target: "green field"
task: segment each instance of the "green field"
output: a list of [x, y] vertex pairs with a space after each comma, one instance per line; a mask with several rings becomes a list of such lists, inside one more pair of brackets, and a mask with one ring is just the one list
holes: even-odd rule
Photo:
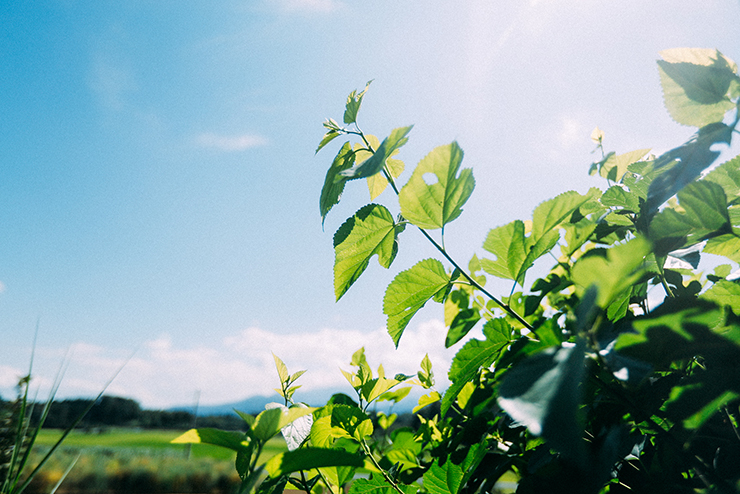
[[[105, 492], [111, 494], [129, 494], [133, 492], [163, 492], [227, 494], [234, 491], [240, 482], [234, 466], [235, 453], [227, 449], [203, 444], [193, 444], [190, 453], [187, 445], [169, 443], [182, 431], [113, 428], [97, 433], [75, 431], [68, 436], [60, 448], [44, 466], [26, 491], [30, 494], [48, 493], [61, 478], [69, 465], [75, 464], [57, 493], [90, 494]], [[61, 435], [61, 430], [41, 430], [28, 462], [32, 469]], [[287, 449], [283, 440], [279, 436], [266, 444], [260, 460], [264, 461]]]
[[[179, 436], [183, 431], [159, 430], [146, 430], [119, 428], [111, 428], [99, 433], [91, 433], [80, 431], [74, 431], [64, 440], [63, 449], [77, 449], [92, 453], [96, 450], [120, 450], [139, 451], [143, 453], [151, 453], [157, 451], [171, 453], [182, 452], [184, 457], [189, 445], [177, 444], [170, 444], [171, 440]], [[204, 444], [193, 444], [191, 451], [192, 457], [196, 458], [207, 457], [220, 460], [233, 460], [235, 453], [225, 448]], [[265, 460], [287, 449], [284, 440], [279, 436], [267, 443], [263, 451], [262, 459]], [[51, 446], [61, 436], [62, 432], [58, 430], [48, 429], [42, 429], [37, 439], [37, 446]]]

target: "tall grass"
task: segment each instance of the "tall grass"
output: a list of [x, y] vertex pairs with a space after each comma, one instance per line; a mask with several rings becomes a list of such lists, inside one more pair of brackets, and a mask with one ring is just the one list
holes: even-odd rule
[[[48, 449], [32, 469], [29, 459], [34, 447], [35, 442], [48, 415], [61, 381], [66, 363], [66, 358], [53, 382], [49, 395], [43, 406], [38, 423], [31, 425], [31, 419], [36, 400], [29, 400], [29, 394], [38, 329], [37, 324], [29, 365], [28, 374], [19, 380], [17, 398], [9, 404], [3, 404], [0, 414], [3, 426], [0, 432], [0, 494], [22, 494], [70, 433], [82, 420], [122, 368], [122, 366], [105, 385], [98, 395]], [[58, 481], [47, 492], [53, 494], [74, 465], [76, 460], [72, 460], [63, 472]]]

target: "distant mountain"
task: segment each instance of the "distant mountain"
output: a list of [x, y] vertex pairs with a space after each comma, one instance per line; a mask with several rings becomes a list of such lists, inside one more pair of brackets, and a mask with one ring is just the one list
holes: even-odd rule
[[[240, 401], [218, 405], [199, 405], [198, 410], [198, 416], [207, 416], [230, 415], [234, 414], [234, 409], [251, 414], [257, 414], [263, 410], [268, 403], [275, 402], [283, 403], [276, 393], [269, 396], [255, 396]], [[347, 390], [325, 389], [306, 391], [299, 390], [296, 398], [310, 406], [323, 406], [333, 394], [341, 392], [347, 394]], [[419, 394], [417, 390], [412, 391], [407, 399], [394, 406], [393, 411], [397, 413], [410, 413], [416, 404]], [[370, 409], [387, 412], [390, 408], [390, 402], [379, 402]], [[181, 406], [170, 409], [174, 411], [193, 411], [193, 406]], [[355, 395], [351, 394], [352, 399], [356, 399]]]

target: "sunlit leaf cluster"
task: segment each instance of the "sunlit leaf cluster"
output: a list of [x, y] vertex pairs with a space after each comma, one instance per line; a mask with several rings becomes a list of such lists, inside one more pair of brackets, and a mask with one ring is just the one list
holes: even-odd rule
[[[325, 406], [313, 409], [294, 401], [295, 382], [302, 373], [289, 374], [284, 363], [275, 357], [284, 404], [253, 417], [242, 414], [250, 430], [244, 435], [204, 430], [191, 431], [181, 440], [210, 442], [237, 450], [237, 467], [247, 491], [278, 492], [289, 483], [305, 492], [364, 494], [465, 494], [497, 492], [513, 480], [517, 493], [628, 493], [739, 492], [740, 468], [740, 157], [718, 165], [717, 158], [738, 132], [740, 87], [737, 65], [717, 50], [680, 49], [663, 51], [658, 64], [666, 109], [678, 123], [698, 127], [692, 139], [656, 157], [648, 147], [626, 152], [605, 152], [608, 135], [597, 127], [590, 136], [602, 158], [589, 166], [600, 182], [587, 191], [567, 191], [541, 203], [530, 216], [492, 227], [479, 245], [483, 249], [464, 264], [445, 248], [444, 235], [455, 234], [454, 225], [476, 186], [472, 169], [462, 167], [463, 151], [456, 142], [437, 147], [419, 161], [401, 186], [405, 165], [396, 157], [410, 137], [411, 126], [398, 127], [382, 140], [363, 132], [357, 123], [368, 88], [349, 94], [342, 125], [328, 118], [318, 151], [339, 137], [346, 138], [327, 171], [318, 206], [324, 221], [352, 180], [367, 179], [371, 202], [359, 208], [334, 234], [334, 285], [337, 301], [351, 289], [377, 256], [379, 266], [390, 270], [407, 236], [421, 235], [440, 255], [398, 268], [382, 299], [388, 334], [397, 347], [412, 319], [429, 304], [442, 304], [448, 332], [443, 345], [457, 348], [447, 375], [451, 385], [443, 392], [435, 389], [431, 361], [425, 357], [416, 375], [387, 375], [382, 365], [372, 369], [362, 348], [353, 355], [345, 374], [352, 395], [335, 394]], [[372, 412], [371, 403], [404, 400], [415, 385], [423, 390], [417, 404], [419, 428], [393, 428], [397, 415]], [[291, 449], [260, 468], [253, 462], [262, 444], [281, 431]], [[485, 287], [490, 276], [511, 283], [511, 291], [499, 297]], [[390, 186], [396, 197], [386, 194], [382, 205], [378, 197]]]

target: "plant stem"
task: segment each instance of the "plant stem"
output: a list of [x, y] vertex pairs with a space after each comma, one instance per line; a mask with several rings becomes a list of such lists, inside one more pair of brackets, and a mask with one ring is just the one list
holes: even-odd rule
[[373, 464], [382, 474], [384, 478], [391, 486], [394, 490], [400, 494], [406, 494], [388, 474], [379, 464], [374, 457], [367, 444], [364, 438], [361, 442], [362, 447], [365, 453], [371, 460]]
[[[434, 240], [428, 232], [424, 228], [417, 227], [419, 230], [427, 239], [461, 274], [472, 286], [485, 295], [521, 324], [538, 339], [540, 338], [531, 324], [530, 324], [507, 304], [502, 301], [486, 290], [463, 269], [454, 260], [446, 251], [444, 247]], [[392, 176], [384, 165], [383, 172], [385, 177], [396, 194], [399, 195], [398, 189]]]

